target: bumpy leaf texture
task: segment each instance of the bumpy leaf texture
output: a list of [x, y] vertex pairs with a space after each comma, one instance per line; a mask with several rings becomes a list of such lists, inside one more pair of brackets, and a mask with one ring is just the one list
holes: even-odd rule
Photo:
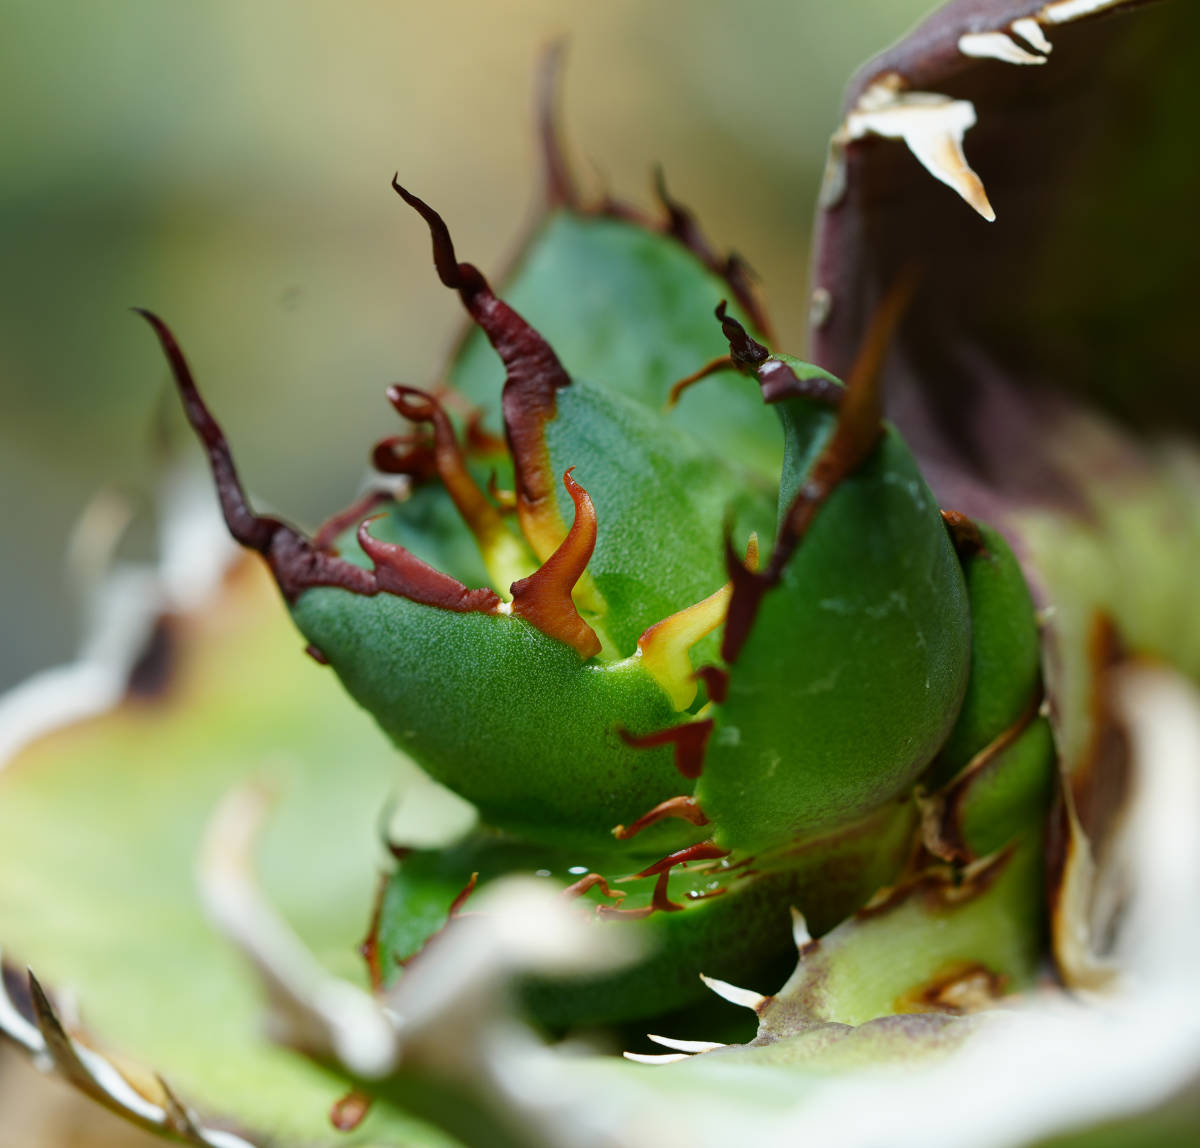
[[[1119, 832], [1134, 790], [1128, 731], [1110, 702], [1113, 668], [1137, 654], [1198, 674], [1200, 639], [1191, 573], [1200, 554], [1199, 469], [1185, 439], [1196, 432], [1196, 353], [1184, 315], [1200, 259], [1192, 218], [1198, 157], [1184, 145], [1197, 108], [1187, 51], [1200, 27], [1195, 5], [1066, 0], [1042, 4], [964, 0], [946, 7], [854, 78], [833, 147], [815, 254], [811, 359], [845, 378], [889, 287], [915, 270], [920, 282], [884, 365], [889, 405], [943, 506], [993, 521], [1014, 545], [1044, 612], [1050, 716], [1064, 769], [1050, 884], [1058, 972], [1069, 984], [1096, 989], [1110, 977], [1107, 947], [1130, 948], [1127, 919], [1149, 936], [1192, 937], [1179, 896], [1176, 932], [1124, 903], [1128, 880]], [[50, 980], [79, 986], [99, 1034], [167, 1071], [192, 1100], [248, 1130], [322, 1142], [311, 1114], [363, 1075], [278, 1060], [251, 1037], [247, 985], [207, 940], [189, 898], [187, 868], [206, 809], [258, 739], [276, 740], [259, 713], [212, 722], [182, 694], [167, 715], [126, 705], [87, 748], [85, 726], [36, 747], [3, 778], [2, 934]], [[670, 1129], [689, 1144], [724, 1143], [732, 1136], [855, 1144], [880, 1133], [822, 1074], [958, 1048], [977, 1025], [956, 1015], [994, 997], [996, 970], [971, 966], [970, 935], [978, 893], [1027, 913], [1030, 855], [968, 864], [963, 884], [914, 879], [814, 942], [797, 926], [800, 965], [774, 997], [718, 984], [719, 992], [759, 1014], [758, 1040], [666, 1069], [541, 1061], [502, 1040], [493, 1002], [433, 1022], [459, 1039], [413, 1055], [407, 1071], [370, 1085], [384, 1099], [362, 1131], [382, 1143], [441, 1142], [396, 1114], [407, 1107], [482, 1143], [481, 1126], [449, 1112], [491, 1113], [494, 1137], [539, 1144], [642, 1143], [638, 1129], [670, 1100]], [[1136, 996], [1121, 1047], [1142, 1049], [1137, 1066], [1100, 1054], [1114, 1034], [1092, 1022], [1051, 1024], [977, 1074], [907, 1076], [900, 1087], [862, 1082], [895, 1144], [1021, 1143], [1099, 1115], [1126, 1116], [1187, 1085], [1200, 1066], [1200, 1038], [1187, 1018], [1196, 990], [1164, 956], [1157, 964], [1132, 946], [1173, 996], [1174, 1014]], [[613, 213], [589, 219], [565, 211], [561, 171], [554, 213], [508, 299], [535, 321], [567, 362], [631, 354], [655, 341], [655, 359], [618, 372], [661, 390], [725, 349], [687, 256]], [[1040, 756], [1022, 737], [1002, 751], [1015, 765], [974, 770], [926, 813], [926, 841], [947, 856], [984, 856], [999, 843], [997, 821], [972, 812], [1049, 800], [1022, 755]], [[743, 381], [728, 373], [697, 385], [678, 406], [690, 433], [769, 480], [779, 464], [774, 428]], [[272, 889], [328, 966], [347, 972], [326, 913], [348, 896], [362, 901], [361, 864], [341, 855], [320, 899], [287, 890], [313, 845], [286, 827], [268, 857]], [[371, 529], [474, 585], [487, 584], [472, 547], [446, 542], [447, 503], [419, 490], [404, 514]], [[294, 731], [288, 775], [303, 778], [298, 800], [324, 807], [340, 795], [364, 816], [379, 802], [374, 779], [354, 796], [343, 776], [334, 795], [312, 764], [323, 753], [304, 718], [325, 712], [317, 693], [289, 692], [276, 721]], [[555, 325], [554, 286], [582, 266], [613, 281], [585, 323]], [[250, 666], [227, 636], [201, 656], [192, 688], [219, 707], [239, 704], [226, 665]], [[498, 392], [497, 369], [476, 333], [457, 359], [453, 383], [476, 403]], [[686, 301], [638, 341], [621, 336], [656, 313], [638, 294], [649, 283]], [[951, 904], [962, 927], [909, 969], [896, 955], [917, 953]], [[384, 747], [351, 739], [327, 750], [367, 774]], [[116, 825], [129, 840], [160, 840], [150, 883], [145, 862], [109, 846]], [[197, 1007], [180, 1025], [172, 985], [183, 969]], [[907, 1015], [878, 1020], [917, 982], [926, 990]], [[520, 1089], [502, 1070], [518, 1060], [540, 1087]], [[1020, 1060], [1032, 1067], [1009, 1089], [999, 1066]], [[151, 726], [162, 743], [149, 762], [143, 738]], [[1177, 888], [1188, 889], [1188, 857], [1177, 857]], [[1145, 706], [1166, 729], [1170, 706]], [[200, 767], [212, 755], [228, 765], [219, 775]], [[74, 830], [65, 842], [57, 826], [68, 809]], [[947, 973], [940, 983], [927, 977], [930, 960]], [[391, 941], [397, 952], [429, 933]], [[237, 1014], [231, 1036], [216, 1016]], [[683, 1057], [705, 1046], [675, 1043]]]

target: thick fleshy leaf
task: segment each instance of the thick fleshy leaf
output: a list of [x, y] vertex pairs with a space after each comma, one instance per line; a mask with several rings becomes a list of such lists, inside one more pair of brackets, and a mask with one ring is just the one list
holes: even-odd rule
[[[755, 850], [851, 822], [897, 795], [924, 769], [948, 734], [967, 684], [970, 624], [962, 572], [931, 496], [902, 441], [889, 432], [863, 467], [834, 490], [785, 567], [781, 583], [764, 595], [748, 639], [731, 671], [728, 699], [716, 709], [716, 723], [695, 795], [717, 827], [718, 844]], [[810, 417], [827, 421], [825, 410]]]
[[[659, 684], [638, 663], [584, 664], [573, 648], [513, 616], [441, 609], [387, 593], [368, 597], [324, 587], [306, 591], [292, 608], [297, 625], [325, 655], [353, 697], [436, 778], [478, 806], [487, 821], [535, 840], [567, 846], [613, 844], [611, 831], [679, 792], [679, 779], [667, 749], [641, 750], [624, 743], [619, 728], [656, 728], [673, 723], [676, 716]], [[671, 827], [659, 827], [646, 844], [648, 851], [679, 836]]]

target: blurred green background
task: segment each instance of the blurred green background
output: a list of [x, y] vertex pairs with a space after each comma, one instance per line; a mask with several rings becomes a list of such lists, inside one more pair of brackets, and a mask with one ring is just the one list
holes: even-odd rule
[[393, 171], [445, 213], [463, 256], [496, 271], [513, 250], [538, 198], [530, 96], [539, 55], [556, 36], [569, 44], [561, 114], [570, 154], [583, 183], [649, 205], [650, 169], [661, 161], [674, 194], [694, 208], [719, 246], [737, 248], [760, 273], [786, 345], [801, 346], [809, 226], [827, 139], [850, 71], [932, 7], [930, 0], [675, 0], [566, 3], [561, 0], [452, 0], [440, 5], [362, 0], [329, 3], [131, 0], [103, 5], [4, 0], [0, 56], [0, 268], [0, 538], [0, 689], [71, 654], [82, 623], [62, 565], [70, 527], [94, 493], [111, 486], [147, 503], [154, 480], [153, 429], [164, 408], [167, 378], [154, 339], [127, 307], [150, 306], [173, 324], [234, 445], [249, 487], [263, 503], [306, 525], [318, 522], [356, 492], [370, 442], [397, 427], [381, 391], [390, 381], [428, 382], [460, 320], [456, 300], [433, 278], [425, 230], [387, 187]]

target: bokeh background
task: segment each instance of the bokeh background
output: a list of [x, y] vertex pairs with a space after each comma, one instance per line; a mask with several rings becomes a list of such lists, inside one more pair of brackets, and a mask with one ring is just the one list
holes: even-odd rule
[[[394, 171], [448, 218], [461, 256], [495, 272], [512, 253], [538, 202], [538, 175], [531, 107], [537, 61], [555, 38], [568, 43], [560, 113], [569, 154], [583, 183], [650, 207], [650, 171], [661, 162], [673, 192], [694, 209], [718, 246], [737, 248], [759, 273], [785, 346], [802, 351], [808, 232], [826, 145], [850, 71], [934, 6], [931, 0], [612, 0], [447, 0], [438, 6], [402, 0], [207, 0], [202, 4], [131, 0], [102, 4], [2, 0], [0, 11], [0, 690], [72, 654], [83, 623], [64, 560], [73, 523], [97, 492], [117, 490], [136, 507], [152, 500], [162, 426], [182, 442], [157, 344], [129, 306], [150, 306], [175, 327], [260, 504], [312, 525], [348, 501], [359, 485], [369, 444], [396, 426], [382, 391], [389, 381], [429, 382], [461, 320], [456, 299], [435, 282], [425, 229], [388, 189]], [[93, 1109], [47, 1102], [29, 1070], [0, 1058], [0, 1146], [135, 1142]], [[132, 553], [151, 544], [135, 531], [126, 544]]]

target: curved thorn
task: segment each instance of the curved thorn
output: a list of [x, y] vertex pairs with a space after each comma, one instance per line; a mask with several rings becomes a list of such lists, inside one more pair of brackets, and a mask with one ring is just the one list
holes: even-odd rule
[[806, 919], [802, 913], [793, 906], [790, 910], [793, 940], [798, 951], [802, 953], [814, 942], [808, 929]]
[[597, 522], [593, 504], [586, 491], [571, 477], [572, 467], [564, 473], [563, 482], [575, 505], [575, 517], [567, 536], [558, 547], [533, 574], [512, 584], [512, 613], [523, 618], [548, 635], [571, 645], [585, 661], [600, 652], [601, 644], [595, 632], [581, 617], [571, 595], [572, 589], [582, 576], [594, 550], [597, 534]]
[[650, 826], [664, 819], [680, 819], [698, 827], [709, 824], [709, 820], [693, 796], [681, 795], [661, 802], [635, 820], [630, 826], [618, 825], [612, 830], [613, 836], [619, 840], [627, 840]]
[[206, 450], [224, 520], [232, 536], [244, 546], [263, 555], [286, 599], [293, 602], [304, 590], [314, 586], [334, 586], [368, 596], [378, 591], [371, 573], [317, 549], [302, 533], [274, 518], [258, 516], [251, 509], [235, 467], [226, 438], [201, 397], [187, 363], [172, 332], [162, 320], [146, 309], [134, 308], [153, 328], [166, 356], [188, 420]]
[[496, 504], [501, 513], [507, 515], [514, 513], [517, 508], [517, 504], [515, 491], [499, 487], [496, 471], [492, 470], [489, 475], [487, 486], [488, 494]]
[[373, 992], [380, 993], [385, 987], [380, 948], [380, 934], [385, 898], [392, 874], [385, 871], [380, 873], [377, 882], [367, 933], [358, 946], [358, 952], [366, 966], [369, 983]]
[[407, 968], [414, 962], [426, 954], [434, 941], [444, 936], [454, 921], [462, 915], [463, 906], [476, 889], [479, 873], [473, 872], [464, 887], [454, 898], [440, 927], [426, 937], [417, 949], [405, 957], [397, 958], [396, 963], [402, 968]]
[[449, 229], [439, 213], [424, 201], [399, 184], [398, 171], [393, 177], [392, 186], [396, 193], [424, 219], [430, 231], [433, 249], [434, 265], [440, 280], [444, 286], [459, 291], [469, 308], [469, 296], [481, 290], [490, 290], [482, 274], [470, 264], [460, 264], [457, 259]]
[[693, 1053], [703, 1053], [726, 1047], [725, 1043], [717, 1042], [677, 1039], [654, 1034], [647, 1034], [647, 1039], [661, 1046], [678, 1052]]
[[639, 920], [647, 918], [657, 911], [656, 907], [652, 904], [633, 909], [625, 909], [615, 906], [601, 904], [596, 907], [595, 913], [597, 917], [604, 919], [631, 920]]
[[357, 534], [359, 545], [375, 565], [374, 580], [378, 590], [407, 598], [412, 601], [456, 612], [495, 613], [501, 601], [498, 595], [489, 588], [470, 589], [457, 580], [422, 561], [401, 545], [385, 542], [375, 538], [369, 532], [370, 523], [378, 519], [368, 519], [360, 524]]
[[398, 183], [398, 176], [393, 182], [394, 190], [425, 219], [432, 236], [435, 266], [443, 284], [457, 290], [465, 306], [496, 351], [507, 370], [502, 402], [507, 440], [514, 463], [520, 525], [539, 559], [547, 559], [566, 530], [554, 496], [554, 483], [543, 428], [556, 414], [556, 392], [571, 383], [569, 376], [546, 340], [509, 306], [497, 298], [481, 273], [471, 264], [457, 262], [448, 227], [437, 212]]
[[668, 889], [670, 873], [667, 869], [658, 874], [653, 891], [651, 904], [653, 909], [660, 912], [678, 912], [683, 910], [684, 906], [670, 900]]
[[189, 366], [171, 330], [157, 315], [143, 308], [133, 308], [154, 330], [169, 364], [187, 419], [206, 451], [224, 518], [231, 535], [243, 546], [265, 554], [275, 534], [283, 525], [276, 520], [258, 516], [251, 509], [240, 480], [224, 433], [200, 395]]
[[718, 886], [718, 887], [702, 891], [694, 890], [689, 890], [684, 894], [689, 901], [699, 901], [713, 898], [727, 894], [730, 889], [726, 886]]
[[483, 427], [484, 412], [475, 408], [467, 416], [465, 427], [465, 448], [467, 453], [473, 457], [498, 455], [507, 452], [507, 444], [504, 439]]
[[699, 226], [694, 213], [682, 204], [671, 197], [667, 189], [664, 170], [660, 163], [654, 166], [654, 188], [656, 196], [668, 215], [664, 229], [666, 233], [680, 242], [708, 267], [717, 268], [720, 263]]
[[736, 368], [731, 355], [724, 355], [712, 359], [696, 371], [674, 383], [670, 389], [665, 406], [667, 410], [673, 409], [685, 391], [699, 382], [723, 371]]
[[774, 583], [767, 575], [747, 567], [733, 545], [728, 527], [724, 539], [724, 550], [726, 569], [730, 576], [732, 591], [727, 611], [721, 650], [721, 656], [727, 662], [732, 664], [749, 636], [761, 599]]
[[733, 1004], [750, 1009], [757, 1012], [772, 998], [718, 979], [699, 974], [702, 981], [710, 990], [723, 999]]
[[721, 859], [730, 855], [730, 851], [719, 847], [710, 839], [670, 853], [635, 875], [638, 878], [667, 874], [674, 867], [697, 861]]

